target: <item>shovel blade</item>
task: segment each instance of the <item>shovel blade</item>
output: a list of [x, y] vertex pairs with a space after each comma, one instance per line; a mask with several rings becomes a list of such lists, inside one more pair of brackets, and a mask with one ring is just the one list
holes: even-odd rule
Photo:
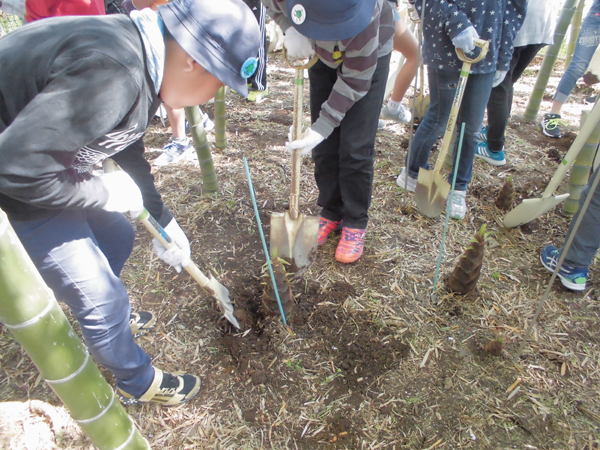
[[503, 221], [504, 226], [508, 228], [512, 228], [520, 226], [529, 222], [539, 217], [549, 211], [569, 197], [570, 193], [567, 193], [556, 196], [551, 196], [533, 199], [526, 199], [512, 210], [505, 215]]
[[217, 301], [218, 306], [225, 318], [237, 328], [240, 329], [239, 323], [234, 315], [234, 311], [232, 303], [229, 296], [229, 292], [227, 288], [215, 279], [211, 274], [209, 279], [209, 283], [205, 286], [212, 291], [211, 294]]
[[415, 193], [415, 199], [420, 212], [430, 218], [438, 217], [445, 208], [450, 189], [450, 184], [438, 173], [432, 170], [420, 168]]
[[283, 213], [277, 213], [275, 212], [271, 214], [271, 220], [270, 243], [271, 255], [275, 255], [289, 262], [290, 266], [287, 271], [294, 274], [295, 279], [301, 277], [315, 261], [317, 253], [317, 244], [319, 224], [319, 218], [315, 216], [307, 216], [300, 213], [295, 220], [290, 216], [289, 212]]

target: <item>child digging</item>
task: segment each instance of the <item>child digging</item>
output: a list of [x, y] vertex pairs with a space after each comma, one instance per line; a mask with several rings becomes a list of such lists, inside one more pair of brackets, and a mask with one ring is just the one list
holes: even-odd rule
[[395, 29], [391, 6], [387, 0], [347, 0], [332, 2], [316, 0], [263, 0], [268, 12], [284, 32], [285, 44], [291, 57], [308, 57], [314, 49], [320, 60], [309, 69], [311, 118], [312, 126], [305, 131], [302, 138], [288, 144], [288, 149], [302, 149], [303, 156], [311, 152], [315, 163], [315, 178], [319, 191], [318, 203], [321, 208], [318, 242], [321, 246], [335, 228], [342, 225], [342, 235], [334, 255], [339, 262], [351, 263], [359, 259], [363, 253], [374, 174], [374, 146], [379, 114], [383, 99]]
[[[136, 344], [129, 324], [131, 307], [129, 297], [119, 275], [133, 247], [134, 229], [123, 213], [138, 214], [145, 206], [179, 246], [170, 250], [155, 245], [156, 255], [175, 268], [185, 265], [191, 254], [188, 239], [160, 198], [142, 148], [129, 146], [142, 136], [161, 101], [175, 109], [205, 103], [224, 83], [247, 95], [247, 78], [252, 75], [261, 41], [255, 18], [242, 0], [177, 0], [159, 7], [157, 13], [149, 9], [124, 16], [50, 18], [22, 27], [0, 40], [0, 204], [41, 275], [58, 299], [67, 303], [81, 326], [82, 333], [93, 358], [115, 375], [118, 395], [126, 405], [150, 401], [172, 406], [189, 400], [200, 390], [200, 377], [191, 374], [173, 375], [152, 366], [150, 357]], [[97, 175], [91, 169], [110, 156], [126, 171]]]

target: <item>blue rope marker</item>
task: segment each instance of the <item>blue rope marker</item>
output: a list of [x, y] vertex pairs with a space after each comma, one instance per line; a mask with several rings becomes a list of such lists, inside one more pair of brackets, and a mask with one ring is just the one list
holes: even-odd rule
[[285, 315], [280, 299], [278, 289], [274, 275], [264, 234], [255, 197], [255, 196], [248, 164], [246, 157], [243, 157], [244, 164], [254, 210], [257, 221], [265, 255], [273, 287], [280, 312], [282, 317], [283, 323], [287, 326]]
[[[444, 227], [442, 240], [436, 270], [433, 286], [433, 292], [435, 293], [437, 286], [438, 278], [442, 259], [445, 240], [449, 221], [450, 208], [447, 205], [446, 210], [446, 214], [445, 223]], [[460, 161], [460, 157], [461, 153], [463, 138], [465, 126], [465, 123], [462, 123], [461, 128], [459, 142], [455, 161]], [[454, 170], [450, 193], [448, 198], [452, 199], [455, 187], [455, 183], [457, 175], [457, 170]]]

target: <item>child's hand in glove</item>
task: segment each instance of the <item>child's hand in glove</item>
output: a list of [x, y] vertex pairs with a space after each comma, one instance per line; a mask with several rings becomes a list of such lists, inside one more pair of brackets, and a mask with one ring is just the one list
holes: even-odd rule
[[480, 38], [477, 32], [473, 26], [470, 26], [457, 35], [452, 39], [452, 43], [456, 48], [460, 48], [466, 53], [471, 53], [475, 49], [475, 45], [474, 40]]
[[305, 156], [311, 152], [311, 150], [325, 139], [322, 135], [314, 131], [309, 127], [304, 133], [301, 139], [297, 139], [293, 141], [285, 144], [287, 149], [290, 153], [295, 149], [302, 149], [301, 154], [303, 156]]
[[166, 249], [156, 237], [153, 241], [154, 252], [159, 258], [174, 268], [179, 273], [182, 271], [182, 266], [186, 266], [190, 261], [190, 257], [191, 251], [189, 242], [185, 234], [176, 221], [174, 217], [164, 229], [174, 244], [170, 249]]
[[105, 173], [99, 177], [106, 190], [108, 191], [108, 199], [106, 203], [103, 207], [104, 210], [125, 213], [130, 212], [132, 218], [136, 218], [140, 215], [144, 208], [142, 196], [139, 188], [128, 174], [123, 171], [115, 171], [117, 172]]

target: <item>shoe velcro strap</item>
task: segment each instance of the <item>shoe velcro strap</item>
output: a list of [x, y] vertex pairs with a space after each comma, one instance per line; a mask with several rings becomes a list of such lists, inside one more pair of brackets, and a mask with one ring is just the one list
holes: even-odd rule
[[163, 371], [157, 368], [153, 368], [155, 372], [153, 381], [148, 389], [138, 400], [141, 402], [149, 402], [158, 392], [160, 388], [162, 382], [163, 376]]

